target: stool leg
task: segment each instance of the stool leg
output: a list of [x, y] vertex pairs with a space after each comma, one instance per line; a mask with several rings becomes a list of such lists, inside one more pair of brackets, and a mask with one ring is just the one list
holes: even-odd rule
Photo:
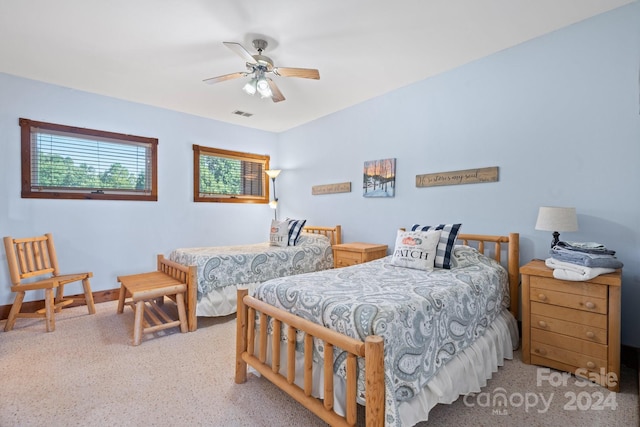
[[186, 313], [184, 302], [184, 293], [176, 293], [176, 303], [178, 310], [178, 314], [180, 322], [180, 328], [182, 333], [188, 332], [188, 329]]
[[119, 295], [119, 300], [117, 309], [117, 313], [121, 314], [122, 313], [123, 313], [125, 298], [126, 290], [124, 284], [122, 284], [120, 288]]
[[145, 300], [141, 300], [136, 303], [135, 307], [134, 328], [134, 340], [133, 345], [136, 346], [141, 343], [142, 335], [144, 314], [145, 304]]

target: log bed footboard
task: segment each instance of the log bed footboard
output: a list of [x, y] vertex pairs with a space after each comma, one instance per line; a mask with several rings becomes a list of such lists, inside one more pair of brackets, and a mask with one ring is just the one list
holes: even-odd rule
[[[247, 380], [247, 365], [249, 365], [316, 415], [332, 426], [354, 426], [357, 422], [357, 357], [365, 359], [365, 421], [367, 427], [384, 426], [385, 416], [384, 350], [383, 338], [369, 335], [364, 342], [351, 338], [258, 300], [248, 295], [248, 289], [238, 289], [235, 382], [239, 384]], [[479, 252], [485, 253], [484, 242], [493, 243], [493, 258], [500, 262], [502, 243], [507, 244], [509, 285], [509, 292], [511, 299], [510, 312], [517, 318], [519, 286], [519, 233], [511, 233], [507, 236], [500, 236], [463, 234], [457, 237], [466, 245], [473, 241]], [[335, 346], [348, 353], [346, 364], [346, 388], [345, 417], [334, 412], [333, 373], [333, 350]], [[313, 338], [323, 340], [325, 349], [323, 387], [325, 399], [321, 400], [312, 396]], [[304, 332], [304, 370], [303, 389], [294, 383], [296, 358], [296, 333], [299, 329]], [[284, 323], [287, 332], [286, 377], [280, 373], [281, 349], [281, 327]], [[271, 364], [267, 363], [268, 340], [268, 318], [274, 319], [271, 347]], [[260, 319], [256, 338], [256, 313]]]
[[[245, 383], [247, 375], [247, 365], [251, 366], [277, 386], [319, 417], [332, 426], [355, 426], [357, 421], [357, 356], [365, 359], [366, 387], [366, 426], [384, 426], [384, 384], [383, 339], [378, 336], [368, 336], [364, 342], [346, 336], [267, 304], [248, 295], [248, 289], [238, 289], [235, 383]], [[346, 413], [344, 417], [334, 412], [333, 399], [333, 347], [338, 347], [348, 353], [346, 367]], [[325, 349], [323, 386], [325, 399], [322, 401], [312, 396], [312, 347], [314, 338], [323, 340]], [[297, 330], [304, 330], [304, 389], [295, 384], [295, 335]], [[287, 377], [280, 374], [280, 337], [282, 323], [287, 325]], [[267, 316], [272, 318], [274, 322], [271, 350], [271, 365], [266, 363], [267, 343]], [[257, 353], [254, 348], [255, 336], [255, 319], [256, 311], [260, 316]]]

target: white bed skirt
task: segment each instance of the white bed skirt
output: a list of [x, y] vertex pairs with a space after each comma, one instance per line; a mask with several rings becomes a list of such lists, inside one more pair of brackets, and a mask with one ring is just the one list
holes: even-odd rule
[[225, 316], [231, 314], [236, 313], [237, 309], [237, 290], [240, 288], [249, 289], [250, 294], [252, 294], [254, 289], [262, 282], [255, 282], [253, 283], [228, 286], [221, 288], [219, 288], [203, 296], [201, 300], [196, 303], [196, 316], [210, 317]]
[[[427, 384], [424, 389], [411, 400], [400, 403], [398, 407], [398, 413], [402, 426], [413, 426], [419, 422], [428, 420], [428, 413], [438, 403], [450, 404], [460, 396], [481, 391], [498, 367], [503, 365], [505, 359], [513, 360], [513, 352], [519, 346], [519, 334], [516, 320], [508, 310], [504, 310], [487, 329], [485, 334], [443, 366]], [[334, 375], [334, 411], [341, 415], [345, 415], [345, 384], [342, 378]], [[314, 364], [313, 373], [313, 396], [322, 399], [324, 394], [322, 386], [324, 371], [323, 364]], [[296, 376], [295, 383], [301, 387], [304, 383], [304, 356], [297, 352], [296, 363]], [[282, 358], [280, 373], [286, 376], [286, 358]], [[268, 340], [267, 363], [271, 363], [271, 340]], [[286, 343], [282, 343], [281, 354], [286, 354]], [[249, 371], [259, 376], [256, 370], [249, 367]]]

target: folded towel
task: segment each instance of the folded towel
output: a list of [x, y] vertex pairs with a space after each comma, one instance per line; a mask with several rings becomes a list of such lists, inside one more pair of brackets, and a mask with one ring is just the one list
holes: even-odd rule
[[623, 263], [612, 255], [587, 253], [565, 249], [559, 246], [556, 246], [550, 250], [551, 257], [559, 261], [566, 262], [588, 267], [592, 267], [611, 268], [615, 269], [623, 267]]
[[557, 279], [573, 281], [584, 281], [592, 279], [602, 274], [610, 273], [616, 271], [613, 268], [587, 267], [565, 262], [559, 261], [553, 258], [549, 258], [544, 261], [546, 266], [553, 269], [553, 276]]
[[560, 241], [554, 246], [574, 251], [587, 253], [598, 254], [615, 255], [615, 251], [607, 249], [604, 245], [598, 243], [592, 242], [572, 242]]

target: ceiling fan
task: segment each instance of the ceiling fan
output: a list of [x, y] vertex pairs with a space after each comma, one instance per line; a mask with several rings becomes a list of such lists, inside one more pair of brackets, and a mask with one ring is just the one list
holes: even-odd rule
[[246, 61], [246, 67], [248, 71], [238, 72], [205, 79], [204, 82], [208, 84], [212, 84], [242, 77], [252, 76], [250, 80], [244, 85], [243, 90], [250, 95], [259, 94], [262, 98], [269, 97], [275, 102], [286, 100], [273, 80], [267, 76], [271, 74], [284, 77], [293, 77], [313, 79], [317, 80], [320, 78], [318, 69], [295, 68], [283, 67], [275, 67], [272, 59], [266, 56], [262, 55], [268, 44], [264, 39], [257, 39], [252, 42], [254, 47], [259, 54], [251, 55], [240, 43], [230, 42], [223, 42], [223, 44], [233, 51]]

